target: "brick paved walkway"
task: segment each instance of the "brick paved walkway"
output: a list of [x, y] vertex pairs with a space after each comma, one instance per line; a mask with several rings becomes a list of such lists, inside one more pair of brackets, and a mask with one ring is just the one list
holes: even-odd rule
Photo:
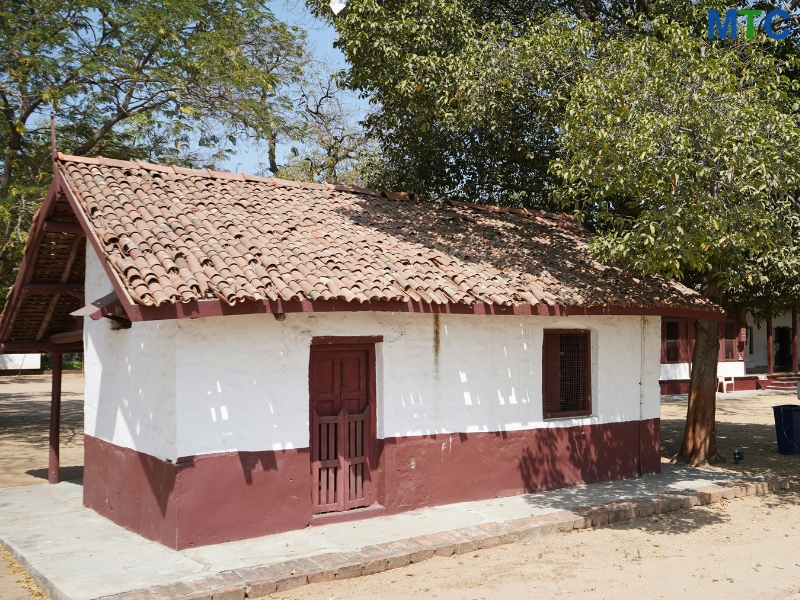
[[118, 600], [238, 600], [258, 597], [310, 583], [366, 575], [424, 560], [436, 555], [448, 555], [540, 537], [558, 532], [601, 525], [745, 495], [758, 494], [789, 486], [785, 480], [743, 481], [731, 472], [704, 471], [664, 465], [664, 474], [639, 479], [591, 485], [487, 501], [456, 504], [356, 522], [333, 524], [249, 540], [175, 551], [124, 530], [81, 505], [82, 486], [67, 483], [0, 490], [0, 544], [9, 549], [53, 600], [89, 600], [111, 596]]

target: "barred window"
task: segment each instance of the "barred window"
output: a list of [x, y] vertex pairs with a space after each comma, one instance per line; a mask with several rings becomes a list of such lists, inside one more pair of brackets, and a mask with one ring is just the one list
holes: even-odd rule
[[734, 322], [723, 322], [723, 352], [724, 360], [736, 360], [737, 358], [736, 345], [739, 333], [738, 323]]
[[664, 323], [665, 329], [665, 356], [666, 362], [679, 362], [680, 358], [680, 342], [681, 338], [680, 333], [680, 322], [669, 321]]
[[586, 330], [569, 330], [545, 330], [543, 346], [543, 408], [544, 418], [551, 418], [590, 415], [592, 410], [591, 403], [591, 393], [590, 332]]

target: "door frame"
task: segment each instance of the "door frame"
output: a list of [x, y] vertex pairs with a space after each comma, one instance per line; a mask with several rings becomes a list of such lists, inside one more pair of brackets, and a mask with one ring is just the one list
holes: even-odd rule
[[[378, 485], [378, 466], [377, 462], [378, 450], [377, 428], [376, 357], [375, 343], [383, 342], [383, 336], [314, 336], [311, 341], [309, 352], [308, 383], [309, 397], [308, 409], [309, 425], [309, 471], [312, 472], [313, 456], [313, 428], [311, 391], [311, 372], [312, 362], [311, 357], [314, 352], [327, 351], [367, 351], [367, 398], [369, 418], [369, 427], [367, 439], [367, 447], [365, 452], [369, 485], [365, 485], [365, 495], [367, 506], [371, 506], [377, 502]], [[344, 514], [347, 510], [324, 514]], [[313, 496], [313, 481], [309, 493]]]

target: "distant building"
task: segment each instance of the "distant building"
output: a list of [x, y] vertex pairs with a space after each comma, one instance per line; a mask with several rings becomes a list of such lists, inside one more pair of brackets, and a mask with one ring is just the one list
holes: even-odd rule
[[[729, 318], [720, 321], [719, 338], [718, 373], [719, 378], [733, 378], [732, 386], [726, 389], [737, 391], [771, 388], [785, 390], [795, 389], [798, 378], [793, 376], [798, 374], [797, 357], [797, 316], [788, 313], [757, 326], [749, 313], [744, 320]], [[661, 364], [660, 386], [662, 394], [688, 393], [694, 347], [694, 319], [688, 318], [662, 317]]]

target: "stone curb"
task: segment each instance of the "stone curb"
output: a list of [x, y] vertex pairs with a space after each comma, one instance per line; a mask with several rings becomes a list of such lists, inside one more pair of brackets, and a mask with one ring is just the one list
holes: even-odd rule
[[102, 597], [96, 600], [243, 600], [247, 598], [257, 598], [309, 584], [369, 575], [423, 561], [436, 556], [449, 556], [521, 541], [527, 541], [562, 532], [601, 526], [650, 516], [746, 496], [762, 495], [789, 488], [789, 479], [775, 479], [760, 481], [739, 481], [667, 493], [650, 498], [628, 500], [578, 508], [511, 520], [500, 523], [493, 522], [364, 547], [354, 552], [329, 553], [263, 566], [248, 567], [222, 572], [206, 578], [164, 585]]

